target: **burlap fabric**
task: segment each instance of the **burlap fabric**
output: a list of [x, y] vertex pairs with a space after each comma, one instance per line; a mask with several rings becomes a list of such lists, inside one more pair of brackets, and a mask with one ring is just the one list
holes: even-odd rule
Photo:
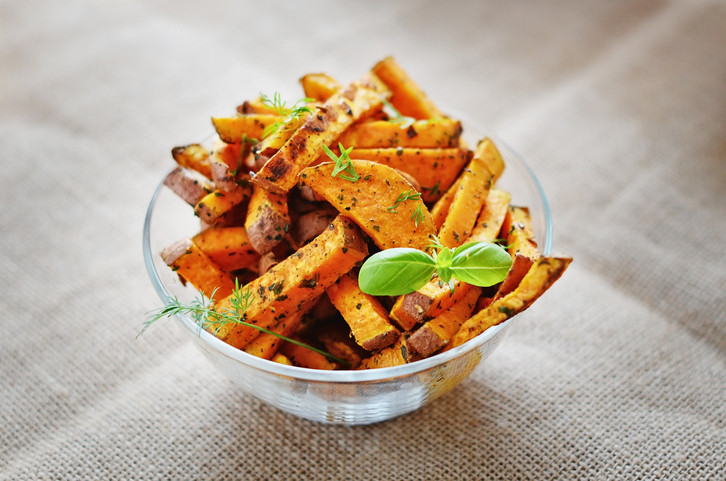
[[[718, 480], [726, 474], [726, 266], [723, 248], [726, 229], [726, 5], [721, 1], [391, 2], [137, 2], [0, 1], [0, 150], [1, 154], [0, 323], [0, 480], [50, 479], [538, 479]], [[421, 410], [382, 424], [352, 428], [321, 425], [288, 416], [240, 392], [202, 357], [170, 320], [134, 340], [146, 312], [159, 306], [142, 263], [140, 235], [144, 211], [156, 184], [171, 165], [169, 147], [201, 139], [210, 129], [209, 118], [262, 91], [298, 95], [297, 77], [322, 70], [346, 82], [391, 53], [439, 104], [454, 108], [496, 132], [529, 161], [549, 195], [555, 224], [555, 250], [576, 258], [568, 272], [513, 329], [489, 361], [452, 392]]]

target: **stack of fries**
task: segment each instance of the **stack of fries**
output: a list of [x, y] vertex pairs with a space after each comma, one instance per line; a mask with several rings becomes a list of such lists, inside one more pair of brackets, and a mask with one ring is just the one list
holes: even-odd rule
[[[168, 266], [211, 301], [216, 311], [237, 312], [240, 322], [208, 322], [204, 328], [227, 343], [250, 354], [286, 364], [316, 369], [377, 368], [409, 363], [455, 347], [524, 310], [558, 279], [572, 259], [540, 255], [527, 207], [511, 205], [511, 195], [495, 186], [506, 165], [492, 140], [484, 138], [472, 149], [461, 140], [462, 122], [444, 115], [390, 56], [346, 87], [326, 74], [308, 74], [300, 79], [304, 98], [290, 106], [277, 96], [247, 99], [232, 116], [211, 118], [218, 136], [212, 145], [191, 144], [171, 149], [176, 165], [163, 182], [189, 204], [200, 220], [200, 232], [165, 248], [161, 255]], [[444, 284], [435, 276], [420, 289], [401, 296], [373, 296], [360, 291], [357, 271], [369, 254], [399, 246], [427, 250], [434, 235], [442, 245], [451, 249], [471, 241], [501, 242], [512, 256], [512, 267], [503, 282], [485, 289], [456, 280]], [[240, 291], [247, 295], [244, 310], [239, 310]]]

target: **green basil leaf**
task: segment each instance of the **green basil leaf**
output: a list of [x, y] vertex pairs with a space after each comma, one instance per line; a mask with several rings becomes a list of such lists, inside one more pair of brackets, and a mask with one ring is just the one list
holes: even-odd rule
[[367, 294], [379, 296], [386, 295], [402, 295], [415, 291], [427, 283], [436, 269], [436, 264], [432, 257], [421, 251], [410, 248], [394, 248], [381, 251], [369, 257], [360, 269], [358, 280], [360, 289]]
[[506, 276], [512, 264], [512, 259], [509, 253], [500, 246], [489, 242], [470, 242], [456, 248], [453, 253], [453, 257], [450, 269], [454, 277], [459, 280], [476, 286], [487, 287], [501, 282]]

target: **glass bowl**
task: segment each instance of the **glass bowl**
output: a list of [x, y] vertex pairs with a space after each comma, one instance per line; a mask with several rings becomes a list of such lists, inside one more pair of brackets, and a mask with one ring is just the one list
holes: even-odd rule
[[[176, 318], [190, 338], [209, 360], [244, 391], [264, 402], [296, 416], [319, 422], [349, 425], [368, 424], [387, 420], [412, 411], [440, 397], [462, 381], [493, 352], [516, 317], [489, 329], [477, 337], [453, 349], [406, 365], [368, 370], [349, 370], [327, 371], [284, 365], [250, 355], [227, 344], [205, 331], [201, 331], [190, 317], [182, 315]], [[161, 258], [160, 253], [163, 248], [182, 238], [193, 236], [199, 229], [199, 223], [189, 206], [160, 182], [152, 196], [146, 215], [143, 233], [143, 254], [147, 270], [154, 287], [165, 306], [174, 297], [187, 302], [198, 296], [192, 287], [183, 285]], [[552, 229], [551, 216], [544, 192], [533, 172], [523, 159], [498, 138], [463, 121], [465, 137], [472, 145], [486, 136], [492, 139], [506, 161], [506, 168], [496, 187], [512, 193], [512, 204], [529, 206], [537, 240], [542, 254], [549, 254], [551, 250]]]

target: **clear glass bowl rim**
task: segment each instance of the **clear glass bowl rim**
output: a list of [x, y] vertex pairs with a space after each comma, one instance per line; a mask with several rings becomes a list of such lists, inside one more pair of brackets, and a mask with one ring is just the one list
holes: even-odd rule
[[[310, 382], [351, 383], [374, 382], [383, 381], [415, 375], [463, 356], [481, 346], [512, 322], [516, 317], [488, 329], [484, 333], [453, 349], [404, 365], [366, 370], [319, 370], [285, 365], [257, 357], [233, 347], [206, 331], [200, 329], [191, 317], [184, 315], [176, 315], [177, 320], [194, 335], [211, 348], [229, 358], [248, 366], [270, 374]], [[157, 198], [164, 185], [161, 180], [154, 191], [146, 212], [142, 238], [144, 260], [147, 272], [154, 288], [164, 305], [168, 305], [174, 297], [163, 284], [155, 265], [151, 247], [151, 224]], [[545, 222], [545, 237], [541, 249], [542, 255], [550, 255], [552, 244], [552, 218], [546, 195], [537, 177], [523, 158], [504, 142], [493, 135], [486, 133], [497, 145], [506, 148], [526, 170], [536, 188], [543, 206]]]

